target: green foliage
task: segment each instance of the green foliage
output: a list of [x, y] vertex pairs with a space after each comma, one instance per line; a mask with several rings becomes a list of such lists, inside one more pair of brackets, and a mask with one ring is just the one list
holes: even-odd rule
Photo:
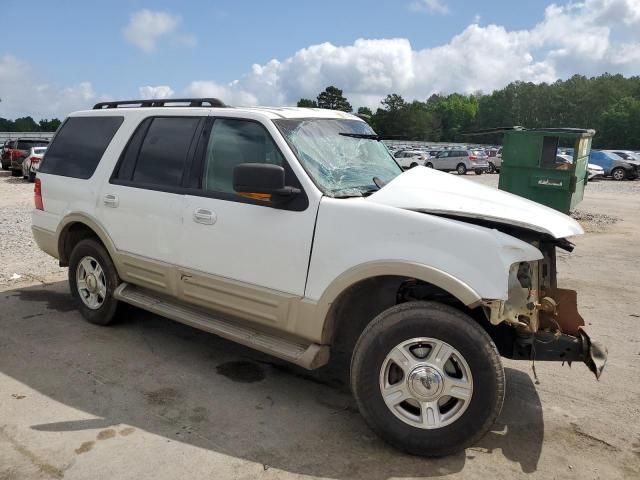
[[357, 111], [358, 114], [361, 115], [365, 115], [370, 117], [373, 116], [373, 113], [370, 108], [366, 107], [359, 107]]
[[334, 86], [328, 86], [325, 90], [318, 95], [317, 100], [318, 107], [326, 109], [339, 110], [346, 112], [352, 112], [352, 106], [343, 95], [343, 91]]
[[60, 119], [54, 118], [50, 120], [43, 119], [37, 124], [32, 117], [28, 116], [11, 120], [3, 118], [0, 118], [0, 131], [5, 132], [55, 132], [61, 123]]
[[603, 114], [601, 121], [601, 131], [602, 137], [606, 138], [611, 146], [616, 145], [624, 145], [618, 148], [626, 148], [635, 150], [640, 149], [640, 98], [629, 97], [625, 97], [609, 107]]
[[315, 108], [319, 107], [316, 101], [311, 99], [301, 98], [297, 103], [297, 107]]
[[489, 143], [501, 143], [501, 135], [470, 137], [461, 134], [474, 130], [487, 128], [520, 125], [527, 127], [564, 127], [593, 128], [597, 131], [593, 144], [595, 148], [617, 148], [640, 149], [640, 77], [625, 78], [621, 75], [606, 74], [592, 78], [576, 75], [564, 81], [536, 84], [528, 82], [515, 82], [490, 94], [471, 94], [432, 95], [424, 102], [416, 101], [408, 103], [399, 95], [394, 93], [386, 96], [369, 123], [382, 136], [403, 136], [411, 140], [446, 141], [479, 141]]

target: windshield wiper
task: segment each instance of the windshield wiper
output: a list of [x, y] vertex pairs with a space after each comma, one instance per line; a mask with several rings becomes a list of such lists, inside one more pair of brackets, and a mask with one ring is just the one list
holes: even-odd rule
[[344, 132], [340, 132], [339, 135], [354, 138], [363, 139], [367, 139], [379, 141], [382, 139], [379, 135], [375, 134], [364, 134], [356, 133]]

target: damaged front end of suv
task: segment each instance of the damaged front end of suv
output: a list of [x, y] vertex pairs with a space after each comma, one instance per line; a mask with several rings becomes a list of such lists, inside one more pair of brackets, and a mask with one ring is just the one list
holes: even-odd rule
[[518, 360], [557, 361], [571, 363], [577, 361], [584, 362], [598, 379], [601, 375], [607, 359], [607, 348], [592, 340], [584, 328], [585, 322], [578, 310], [576, 290], [558, 288], [556, 266], [556, 248], [573, 251], [573, 245], [566, 240], [540, 239], [529, 241], [545, 256], [542, 260], [516, 263], [512, 265], [509, 272], [507, 300], [485, 300], [482, 305], [488, 321], [492, 325], [489, 329], [503, 356]]
[[[593, 341], [584, 329], [585, 322], [578, 311], [576, 291], [558, 287], [556, 265], [556, 253], [558, 249], [571, 252], [574, 246], [567, 238], [585, 233], [574, 219], [557, 211], [523, 198], [476, 183], [425, 169], [411, 169], [371, 196], [370, 200], [392, 206], [477, 226], [494, 233], [501, 243], [500, 265], [485, 258], [470, 259], [468, 265], [485, 268], [485, 281], [500, 285], [499, 295], [493, 296], [486, 284], [474, 284], [483, 299], [472, 307], [481, 307], [480, 317], [503, 357], [515, 359], [568, 362], [583, 361], [598, 378], [606, 362], [607, 349]], [[524, 248], [528, 253], [516, 252]]]

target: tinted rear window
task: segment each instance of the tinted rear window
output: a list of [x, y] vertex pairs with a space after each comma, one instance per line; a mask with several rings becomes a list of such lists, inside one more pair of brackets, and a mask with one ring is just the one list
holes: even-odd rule
[[28, 150], [33, 147], [46, 146], [50, 143], [48, 141], [36, 140], [20, 140], [17, 145], [17, 149], [24, 150]]
[[134, 183], [161, 186], [177, 187], [181, 185], [183, 173], [196, 128], [200, 121], [200, 117], [160, 117], [154, 118], [146, 133], [138, 154], [132, 178]]
[[97, 167], [107, 147], [123, 121], [125, 117], [107, 116], [97, 117], [71, 117], [66, 120], [49, 147], [46, 156], [40, 168], [41, 173], [51, 174], [84, 179], [90, 178]]

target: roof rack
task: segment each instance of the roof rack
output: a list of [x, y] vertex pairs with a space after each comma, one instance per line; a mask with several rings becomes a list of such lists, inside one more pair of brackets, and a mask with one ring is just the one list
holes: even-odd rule
[[187, 102], [189, 107], [217, 107], [222, 108], [227, 106], [222, 101], [216, 98], [182, 98], [178, 99], [151, 99], [137, 100], [111, 101], [101, 102], [94, 105], [93, 109], [97, 110], [102, 109], [118, 108], [122, 106], [143, 107], [173, 107], [186, 106], [184, 105], [168, 105], [166, 104], [177, 103], [183, 104]]

